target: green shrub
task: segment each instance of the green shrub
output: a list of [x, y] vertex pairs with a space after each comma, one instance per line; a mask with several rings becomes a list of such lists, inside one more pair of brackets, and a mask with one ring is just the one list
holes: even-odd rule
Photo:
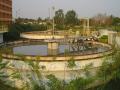
[[108, 36], [107, 35], [103, 35], [103, 36], [99, 38], [99, 41], [103, 43], [108, 43]]

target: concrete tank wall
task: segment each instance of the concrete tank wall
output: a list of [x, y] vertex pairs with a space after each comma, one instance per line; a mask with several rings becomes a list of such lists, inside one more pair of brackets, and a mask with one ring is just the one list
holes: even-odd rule
[[[41, 35], [29, 34], [23, 34], [25, 33], [21, 34], [22, 39], [23, 38], [32, 39], [52, 39], [53, 37], [53, 35]], [[54, 35], [54, 38], [58, 39], [62, 39], [66, 37], [63, 35]]]
[[[103, 58], [99, 58], [86, 60], [75, 61], [76, 66], [72, 67], [74, 68], [69, 68], [68, 65], [68, 61], [59, 62], [55, 61], [49, 62], [44, 62], [32, 61], [33, 63], [37, 63], [39, 66], [39, 72], [42, 76], [42, 80], [46, 81], [47, 80], [46, 76], [49, 75], [55, 75], [55, 77], [61, 80], [69, 81], [75, 79], [79, 77], [86, 77], [86, 74], [85, 67], [89, 65], [90, 67], [86, 68], [91, 72], [89, 72], [90, 74], [88, 75], [96, 75], [96, 72], [102, 64], [103, 60], [104, 62], [104, 56]], [[35, 76], [35, 72], [33, 72], [33, 70], [31, 66], [30, 67], [28, 61], [20, 61], [16, 60], [4, 59], [4, 61], [8, 61], [10, 66], [10, 68], [8, 68], [5, 70], [4, 70], [7, 74], [11, 74], [16, 72], [16, 71], [20, 73], [21, 77], [22, 80], [17, 80], [11, 79], [14, 81], [13, 86], [15, 86], [19, 88], [23, 87], [24, 86], [23, 83], [24, 82], [28, 81], [30, 76], [31, 76], [32, 79], [37, 83], [36, 79], [37, 77]], [[45, 66], [44, 67], [44, 68], [41, 67]], [[28, 76], [29, 73], [29, 78]]]
[[116, 43], [119, 48], [120, 48], [120, 36], [118, 34], [116, 37]]
[[108, 37], [109, 33], [114, 33], [114, 31], [111, 31], [107, 29], [101, 29], [99, 30], [100, 36], [107, 35]]
[[[41, 73], [45, 74], [46, 75], [52, 74], [56, 76], [56, 77], [60, 79], [65, 79], [63, 78], [64, 72], [65, 70], [66, 72], [66, 79], [69, 79], [74, 77], [70, 77], [70, 76], [72, 72], [71, 71], [72, 69], [74, 73], [75, 70], [77, 75], [77, 72], [83, 70], [86, 66], [91, 64], [91, 68], [99, 68], [97, 67], [101, 66], [102, 62], [103, 62], [104, 58], [98, 58], [96, 59], [85, 60], [75, 61], [76, 66], [72, 68], [69, 68], [68, 65], [68, 61], [59, 62], [55, 61], [51, 62], [43, 62], [33, 61], [34, 63], [38, 63], [41, 71]], [[23, 61], [11, 60], [4, 59], [4, 61], [10, 61], [10, 65], [14, 67], [11, 68], [18, 70], [17, 69], [22, 73], [23, 72], [29, 71], [31, 70], [29, 65], [27, 65], [29, 64]], [[44, 69], [40, 68], [43, 67], [44, 66]], [[82, 73], [80, 74], [79, 72], [79, 75], [82, 75]]]

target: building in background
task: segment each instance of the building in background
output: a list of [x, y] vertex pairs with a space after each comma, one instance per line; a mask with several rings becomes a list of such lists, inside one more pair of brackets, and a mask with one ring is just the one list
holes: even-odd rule
[[6, 25], [11, 24], [12, 20], [12, 0], [0, 0], [0, 22], [3, 24], [8, 24]]
[[3, 33], [7, 32], [8, 30], [8, 24], [9, 26], [12, 22], [12, 0], [0, 0], [0, 43], [4, 42], [3, 41]]

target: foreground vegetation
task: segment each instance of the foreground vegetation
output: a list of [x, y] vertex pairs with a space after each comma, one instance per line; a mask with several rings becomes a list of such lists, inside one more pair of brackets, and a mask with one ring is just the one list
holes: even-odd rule
[[[57, 79], [54, 75], [48, 75], [46, 76], [47, 80], [47, 82], [44, 82], [43, 80], [43, 76], [41, 74], [41, 70], [42, 70], [46, 67], [41, 66], [41, 68], [39, 67], [39, 63], [37, 63], [30, 61], [26, 62], [30, 67], [31, 72], [34, 77], [34, 80], [30, 73], [27, 74], [28, 79], [29, 79], [28, 81], [24, 81], [22, 76], [20, 72], [16, 71], [16, 73], [11, 75], [4, 75], [4, 72], [1, 72], [0, 75], [0, 82], [2, 86], [0, 86], [0, 89], [3, 90], [19, 90], [14, 87], [12, 86], [8, 86], [11, 85], [6, 83], [11, 82], [13, 82], [8, 79], [7, 81], [3, 81], [4, 79], [2, 78], [6, 77], [11, 78], [9, 77], [14, 77], [14, 79], [21, 80], [23, 83], [22, 88], [20, 90], [46, 90], [46, 87], [49, 90], [120, 90], [120, 85], [119, 87], [120, 81], [120, 56], [120, 51], [118, 50], [114, 50], [116, 51], [114, 55], [106, 57], [102, 65], [99, 69], [96, 76], [93, 76], [90, 71], [90, 68], [92, 68], [92, 64], [88, 65], [84, 68], [84, 73], [85, 77], [81, 77], [74, 79], [69, 82], [64, 81], [66, 80], [61, 80]], [[0, 65], [0, 71], [5, 68], [9, 66], [9, 62], [5, 62], [4, 64], [1, 60]], [[73, 59], [71, 59], [68, 63], [68, 68], [74, 68], [76, 65]], [[96, 82], [97, 80], [97, 83], [93, 83]]]

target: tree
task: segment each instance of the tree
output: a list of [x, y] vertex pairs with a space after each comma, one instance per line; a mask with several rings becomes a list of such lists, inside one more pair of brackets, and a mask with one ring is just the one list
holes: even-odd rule
[[[31, 72], [28, 73], [27, 71], [26, 73], [23, 77], [22, 74], [18, 69], [16, 72], [14, 76], [16, 78], [18, 79], [16, 80], [22, 80], [23, 87], [22, 85], [21, 89], [22, 88], [21, 90], [45, 90], [45, 85], [43, 81], [41, 71], [40, 73], [41, 69], [40, 71], [41, 67], [40, 67], [38, 62], [31, 61], [25, 60], [27, 61], [24, 61], [27, 65], [28, 63], [29, 69], [27, 70]], [[25, 58], [26, 57], [22, 58], [20, 58], [24, 60]]]
[[62, 9], [59, 9], [59, 10], [55, 12], [55, 18], [54, 16], [55, 24], [58, 24], [63, 25], [64, 23], [64, 14]]
[[78, 20], [76, 12], [73, 10], [71, 10], [67, 12], [65, 16], [65, 24], [68, 25], [72, 26], [77, 24], [78, 22]]
[[116, 17], [112, 16], [112, 25], [116, 25], [115, 26], [120, 24], [120, 18], [118, 17]]
[[56, 26], [56, 28], [61, 30], [62, 29], [64, 28], [64, 14], [62, 9], [59, 9], [59, 10], [55, 12], [55, 17], [54, 18]]
[[3, 61], [2, 55], [0, 53], [0, 90], [19, 90], [17, 88], [13, 87], [12, 86], [13, 81], [9, 79], [12, 78], [13, 78], [14, 73], [11, 74], [7, 73], [6, 72], [6, 68], [9, 68], [10, 64], [8, 61]]
[[112, 16], [111, 16], [104, 14], [99, 14], [95, 16], [94, 16], [91, 21], [93, 22], [91, 23], [95, 26], [108, 26], [106, 25], [110, 26], [112, 23]]
[[42, 20], [41, 17], [38, 17], [37, 21], [39, 24]]
[[[31, 82], [32, 86], [32, 89], [35, 90], [45, 90], [44, 81], [43, 83], [42, 76], [39, 64], [38, 62], [29, 61], [28, 63], [30, 66], [31, 70], [31, 74], [29, 75], [30, 77], [29, 78]], [[34, 77], [34, 78], [33, 79], [33, 77]], [[27, 83], [28, 83], [28, 82], [27, 81]]]

